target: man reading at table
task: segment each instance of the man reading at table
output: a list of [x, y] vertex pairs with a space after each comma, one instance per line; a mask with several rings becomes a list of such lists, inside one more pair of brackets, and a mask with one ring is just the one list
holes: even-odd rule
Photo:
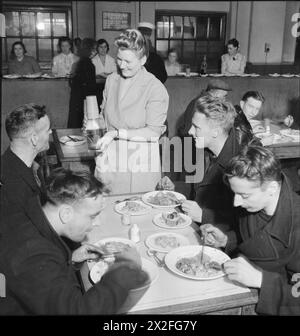
[[279, 162], [271, 151], [265, 148], [257, 146], [250, 146], [241, 153], [232, 159], [225, 171], [225, 176], [234, 194], [234, 206], [237, 207], [238, 226], [226, 234], [211, 224], [206, 224], [200, 227], [206, 243], [211, 246], [225, 248], [225, 252], [233, 255], [242, 254], [236, 258], [224, 263], [224, 271], [230, 279], [246, 286], [259, 289], [259, 299], [256, 309], [257, 313], [276, 315], [300, 315], [300, 285], [299, 281], [300, 267], [300, 196], [293, 191], [288, 179], [281, 171]]
[[[37, 314], [41, 315], [74, 314], [115, 314], [126, 299], [130, 290], [145, 282], [147, 276], [141, 269], [139, 255], [135, 249], [130, 249], [115, 256], [115, 262], [101, 280], [85, 293], [82, 287], [76, 271], [81, 263], [89, 259], [94, 259], [99, 256], [94, 248], [88, 244], [84, 244], [72, 253], [60, 237], [65, 237], [77, 242], [83, 242], [88, 232], [92, 230], [94, 221], [103, 208], [103, 199], [104, 185], [90, 174], [70, 171], [60, 168], [52, 172], [47, 185], [48, 202], [43, 206], [43, 212], [36, 209], [34, 201], [27, 204], [32, 215], [30, 220], [21, 212], [17, 212], [12, 215], [9, 221], [4, 220], [0, 240], [0, 272], [6, 277], [6, 297], [2, 306], [7, 314]], [[9, 225], [11, 220], [15, 225]]]

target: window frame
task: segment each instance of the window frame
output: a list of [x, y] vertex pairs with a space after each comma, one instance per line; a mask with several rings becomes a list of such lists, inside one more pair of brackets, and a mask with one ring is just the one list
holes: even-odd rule
[[[45, 7], [41, 7], [40, 5], [28, 5], [30, 6], [20, 5], [7, 4], [3, 6], [3, 12], [4, 16], [8, 12], [19, 12], [19, 28], [20, 26], [20, 12], [33, 12], [35, 20], [35, 35], [8, 35], [4, 38], [4, 42], [2, 45], [2, 49], [4, 46], [4, 52], [5, 58], [3, 61], [3, 65], [8, 65], [10, 50], [8, 50], [8, 46], [7, 39], [12, 38], [19, 39], [21, 42], [25, 39], [35, 39], [36, 56], [36, 60], [42, 67], [45, 66], [46, 68], [51, 67], [51, 63], [53, 58], [56, 54], [56, 46], [54, 42], [60, 36], [53, 36], [53, 26], [52, 22], [53, 14], [58, 13], [64, 13], [66, 16], [66, 36], [72, 39], [72, 6], [66, 4], [62, 6], [53, 5]], [[50, 13], [50, 19], [51, 25], [50, 27], [51, 31], [51, 35], [43, 36], [38, 36], [36, 24], [37, 20], [37, 13]], [[45, 39], [51, 39], [51, 59], [48, 61], [41, 61], [39, 57], [39, 41]]]
[[[193, 51], [194, 49], [193, 57], [193, 61], [192, 68], [198, 68], [197, 58], [200, 56], [197, 53], [197, 45], [201, 42], [207, 42], [206, 55], [210, 54], [209, 49], [210, 45], [215, 42], [221, 42], [224, 47], [223, 53], [225, 51], [226, 41], [227, 19], [227, 12], [196, 11], [172, 10], [155, 10], [155, 24], [157, 28], [158, 19], [163, 16], [169, 16], [169, 28], [170, 26], [170, 20], [172, 16], [190, 17], [194, 17], [196, 22], [196, 28], [197, 26], [199, 17], [207, 17], [208, 19], [206, 38], [201, 38], [197, 36], [197, 31], [194, 38], [184, 38], [184, 34], [182, 33], [180, 38], [174, 38], [169, 36], [164, 38], [160, 37], [157, 37], [157, 29], [155, 29], [155, 48], [157, 51], [157, 41], [167, 41], [168, 45], [167, 50], [169, 50], [171, 41], [180, 41], [180, 54], [183, 55], [184, 49], [184, 41], [194, 41]], [[214, 17], [220, 18], [220, 39], [211, 39], [209, 35], [209, 31], [210, 19]], [[185, 63], [184, 59], [181, 60]]]

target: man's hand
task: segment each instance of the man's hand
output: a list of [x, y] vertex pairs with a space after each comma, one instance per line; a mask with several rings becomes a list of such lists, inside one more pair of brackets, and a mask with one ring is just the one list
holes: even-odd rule
[[117, 135], [117, 131], [109, 131], [100, 139], [99, 139], [96, 145], [96, 149], [101, 152], [105, 151], [110, 143], [112, 142]]
[[182, 209], [193, 221], [200, 222], [202, 221], [202, 210], [196, 201], [187, 200], [183, 202], [181, 206]]
[[72, 262], [77, 263], [83, 262], [87, 260], [97, 259], [99, 258], [99, 254], [96, 249], [89, 245], [85, 245], [85, 244], [83, 245], [74, 251], [73, 250], [72, 257]]
[[175, 190], [175, 186], [173, 182], [172, 182], [168, 176], [164, 176], [158, 183], [156, 187], [156, 190], [166, 190], [173, 191]]
[[240, 257], [227, 261], [224, 265], [224, 270], [230, 280], [239, 282], [239, 283], [248, 287], [257, 288], [261, 288], [262, 280], [262, 270], [256, 266], [251, 263], [246, 257], [240, 255]]
[[115, 260], [116, 264], [118, 262], [128, 261], [133, 263], [138, 267], [140, 268], [141, 266], [141, 257], [136, 248], [132, 247], [130, 248], [128, 248], [123, 251], [115, 256]]
[[216, 227], [211, 224], [205, 224], [200, 226], [200, 230], [204, 239], [204, 243], [210, 246], [217, 247], [215, 248], [225, 247], [227, 243], [228, 239], [227, 235], [223, 233], [220, 229]]

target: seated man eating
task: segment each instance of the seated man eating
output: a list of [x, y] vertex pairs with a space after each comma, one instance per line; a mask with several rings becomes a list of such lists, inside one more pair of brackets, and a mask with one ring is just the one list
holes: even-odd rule
[[234, 204], [239, 224], [230, 232], [225, 233], [211, 224], [204, 224], [200, 229], [207, 244], [216, 247], [225, 248], [225, 251], [233, 256], [240, 255], [224, 264], [224, 270], [229, 279], [236, 281], [240, 284], [259, 289], [259, 298], [256, 310], [258, 314], [283, 315], [300, 315], [300, 309], [299, 281], [300, 265], [300, 196], [294, 192], [287, 177], [282, 173], [279, 162], [271, 151], [259, 146], [248, 146], [242, 152], [231, 160], [225, 171], [225, 176], [234, 194]]
[[6, 298], [2, 299], [0, 312], [10, 315], [20, 314], [25, 315], [92, 314], [112, 314], [117, 313], [127, 297], [130, 289], [135, 288], [146, 281], [147, 276], [141, 269], [140, 257], [135, 249], [129, 249], [117, 255], [116, 260], [99, 282], [85, 292], [76, 272], [80, 263], [88, 259], [96, 259], [99, 255], [93, 246], [84, 244], [72, 253], [60, 237], [65, 237], [76, 242], [83, 242], [88, 232], [92, 230], [94, 220], [99, 214], [103, 208], [103, 199], [104, 185], [93, 176], [84, 172], [80, 173], [60, 168], [53, 171], [47, 183], [47, 190], [48, 200], [43, 207], [43, 211], [36, 208], [36, 202], [28, 201], [28, 205], [31, 215], [30, 219], [21, 211], [13, 213], [3, 220], [0, 238], [0, 271], [6, 278]]

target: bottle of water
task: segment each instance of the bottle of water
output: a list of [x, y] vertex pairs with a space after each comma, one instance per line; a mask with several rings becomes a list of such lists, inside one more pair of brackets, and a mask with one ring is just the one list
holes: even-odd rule
[[206, 74], [207, 72], [207, 64], [206, 55], [204, 55], [203, 58], [202, 63], [201, 61], [200, 74]]

